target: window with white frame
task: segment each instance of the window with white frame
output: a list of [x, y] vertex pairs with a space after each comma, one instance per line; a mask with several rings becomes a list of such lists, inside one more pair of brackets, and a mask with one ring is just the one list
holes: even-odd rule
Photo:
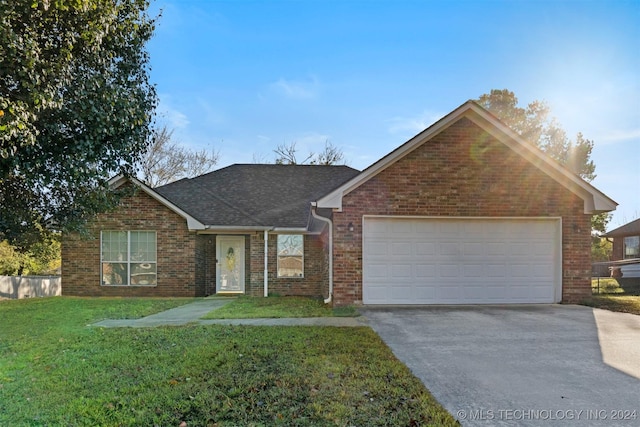
[[277, 236], [277, 273], [278, 277], [291, 277], [300, 278], [304, 277], [304, 242], [303, 235], [281, 235], [283, 234]]
[[640, 258], [640, 236], [630, 236], [624, 238], [624, 259], [636, 258]]
[[101, 284], [119, 286], [152, 286], [157, 284], [157, 239], [155, 231], [101, 231]]

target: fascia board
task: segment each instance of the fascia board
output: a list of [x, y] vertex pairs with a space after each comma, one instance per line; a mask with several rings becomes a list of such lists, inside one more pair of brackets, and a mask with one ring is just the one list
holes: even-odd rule
[[187, 223], [189, 231], [203, 230], [205, 229], [205, 225], [175, 205], [142, 182], [133, 177], [126, 177], [121, 174], [110, 179], [107, 183], [114, 189], [116, 189], [128, 182], [132, 183], [142, 190], [157, 201], [185, 219]]
[[317, 208], [330, 208], [335, 209], [342, 212], [342, 205], [343, 191], [340, 190], [342, 189], [338, 189], [320, 199], [316, 203]]
[[301, 227], [290, 228], [286, 227], [274, 227], [272, 230], [281, 234], [303, 234], [308, 232], [309, 231], [307, 228]]
[[206, 225], [205, 228], [208, 232], [222, 232], [237, 231], [241, 232], [254, 231], [265, 231], [265, 230], [269, 231], [273, 229], [273, 227], [269, 227], [265, 226], [266, 227], [246, 226], [232, 226], [210, 225]]
[[553, 160], [525, 141], [515, 132], [473, 101], [468, 101], [422, 132], [412, 138], [400, 147], [378, 161], [351, 180], [341, 186], [317, 201], [317, 207], [322, 208], [331, 208], [341, 211], [342, 207], [342, 198], [365, 182], [429, 140], [464, 116], [468, 118], [526, 159], [570, 191], [582, 198], [584, 202], [584, 214], [593, 214], [615, 210], [617, 203], [588, 183], [559, 165]]

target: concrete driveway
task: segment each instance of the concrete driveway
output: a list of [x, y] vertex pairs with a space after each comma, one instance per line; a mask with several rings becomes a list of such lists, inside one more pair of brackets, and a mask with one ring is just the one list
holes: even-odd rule
[[424, 383], [438, 401], [464, 425], [475, 426], [514, 425], [573, 425], [578, 426], [603, 425], [640, 426], [640, 316], [570, 305], [528, 305], [518, 306], [366, 307], [361, 310], [373, 328], [394, 352]]

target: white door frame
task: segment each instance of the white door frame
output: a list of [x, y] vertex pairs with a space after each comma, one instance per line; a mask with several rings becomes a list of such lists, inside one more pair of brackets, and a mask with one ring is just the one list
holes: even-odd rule
[[[216, 238], [216, 293], [245, 293], [245, 236], [218, 235]], [[236, 270], [237, 277], [233, 278], [233, 283], [229, 284], [229, 279], [222, 273], [229, 267], [224, 264], [227, 260], [229, 247], [234, 247], [234, 266]]]

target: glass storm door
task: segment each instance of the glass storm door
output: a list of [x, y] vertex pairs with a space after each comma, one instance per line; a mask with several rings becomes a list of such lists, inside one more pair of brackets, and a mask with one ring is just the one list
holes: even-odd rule
[[217, 274], [216, 289], [216, 293], [223, 293], [227, 292], [234, 293], [244, 293], [245, 269], [245, 240], [244, 236], [217, 236], [217, 251], [216, 276]]

